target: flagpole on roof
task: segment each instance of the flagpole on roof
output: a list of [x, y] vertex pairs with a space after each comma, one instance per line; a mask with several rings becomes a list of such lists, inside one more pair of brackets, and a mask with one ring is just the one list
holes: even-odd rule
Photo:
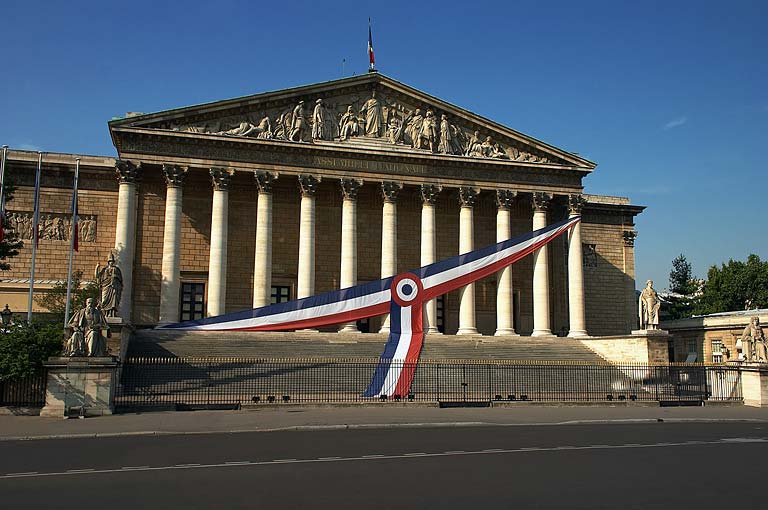
[[2, 149], [2, 156], [0, 162], [0, 241], [4, 240], [4, 232], [6, 224], [4, 185], [4, 180], [7, 156], [8, 146], [3, 144]]
[[40, 184], [42, 164], [42, 152], [38, 152], [38, 163], [36, 172], [34, 196], [33, 229], [33, 236], [31, 266], [29, 290], [28, 302], [27, 321], [31, 323], [32, 317], [33, 298], [34, 290], [35, 263], [39, 234], [39, 204]]
[[370, 16], [368, 20], [369, 26], [368, 51], [369, 57], [369, 68], [368, 72], [378, 72], [375, 68], [375, 60], [373, 46], [372, 42], [371, 21]]
[[65, 311], [64, 328], [68, 327], [71, 307], [70, 308], [72, 286], [73, 252], [78, 249], [78, 230], [79, 226], [78, 209], [78, 184], [80, 165], [80, 158], [76, 158], [76, 166], [75, 171], [72, 204], [72, 216], [71, 223], [69, 261]]

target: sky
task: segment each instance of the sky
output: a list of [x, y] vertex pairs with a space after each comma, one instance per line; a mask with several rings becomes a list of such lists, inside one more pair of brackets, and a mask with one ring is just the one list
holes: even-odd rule
[[0, 17], [0, 143], [18, 149], [115, 156], [106, 122], [129, 111], [152, 112], [324, 81], [367, 72], [367, 19], [371, 16], [377, 67], [383, 74], [521, 132], [596, 162], [598, 169], [584, 180], [586, 193], [626, 196], [647, 208], [636, 220], [636, 271], [638, 286], [651, 277], [659, 290], [667, 286], [672, 260], [682, 252], [692, 263], [695, 276], [705, 277], [708, 267], [755, 254], [768, 259], [768, 180], [764, 152], [768, 146], [768, 1], [569, 1], [307, 2], [133, 0], [129, 2], [4, 0]]

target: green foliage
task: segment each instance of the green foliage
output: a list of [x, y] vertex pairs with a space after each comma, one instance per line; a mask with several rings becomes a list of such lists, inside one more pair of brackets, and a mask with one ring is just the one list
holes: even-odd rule
[[698, 289], [697, 283], [694, 279], [692, 271], [692, 265], [682, 253], [672, 261], [672, 269], [669, 275], [669, 289], [672, 294], [664, 297], [668, 303], [666, 313], [670, 320], [685, 318], [692, 316], [697, 299], [695, 295]]
[[[62, 324], [65, 314], [67, 285], [66, 280], [55, 285], [48, 291], [41, 294], [35, 298], [38, 305], [47, 310], [53, 315], [52, 319]], [[96, 283], [92, 281], [82, 283], [82, 271], [74, 271], [72, 275], [72, 300], [70, 309], [71, 313], [85, 307], [86, 298], [96, 298], [98, 294], [98, 287]]]
[[[10, 269], [11, 267], [7, 260], [12, 257], [18, 255], [18, 250], [23, 246], [23, 242], [18, 238], [18, 234], [14, 231], [6, 228], [4, 231], [4, 237], [2, 242], [0, 242], [0, 270], [6, 271]], [[5, 183], [4, 190], [6, 205], [12, 200], [14, 188], [9, 184]]]
[[687, 261], [686, 257], [682, 253], [672, 261], [672, 269], [669, 275], [669, 288], [670, 292], [683, 295], [691, 295], [695, 293], [697, 289], [697, 285], [694, 281], [691, 263]]
[[0, 381], [29, 375], [40, 369], [43, 362], [51, 356], [59, 355], [62, 351], [63, 339], [63, 330], [60, 324], [36, 322], [30, 323], [23, 322], [12, 326], [6, 331], [0, 332]]
[[696, 309], [696, 313], [703, 314], [759, 308], [768, 308], [768, 261], [761, 261], [758, 255], [750, 254], [746, 262], [729, 260], [727, 264], [722, 264], [720, 268], [713, 266], [708, 270], [708, 278], [703, 290], [703, 293]]

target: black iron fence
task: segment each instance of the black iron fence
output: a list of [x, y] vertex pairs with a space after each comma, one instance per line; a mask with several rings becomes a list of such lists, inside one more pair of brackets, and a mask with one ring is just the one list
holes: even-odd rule
[[[378, 363], [377, 359], [286, 359], [280, 360], [237, 358], [132, 358], [123, 363], [121, 381], [116, 393], [116, 405], [123, 407], [166, 406], [222, 406], [290, 402], [345, 403], [382, 401], [411, 401], [455, 403], [506, 401], [559, 402], [597, 401], [647, 401], [693, 403], [707, 401], [742, 401], [739, 368], [723, 365], [680, 364], [662, 365], [629, 364], [619, 365], [572, 362], [494, 361], [420, 361], [417, 366], [395, 361], [393, 363], [404, 370], [416, 370], [409, 394], [367, 397], [363, 396]], [[394, 388], [394, 381], [384, 381], [384, 387]]]
[[46, 371], [41, 371], [27, 376], [6, 380], [0, 380], [0, 406], [14, 406], [37, 407], [44, 405], [45, 401], [46, 381]]

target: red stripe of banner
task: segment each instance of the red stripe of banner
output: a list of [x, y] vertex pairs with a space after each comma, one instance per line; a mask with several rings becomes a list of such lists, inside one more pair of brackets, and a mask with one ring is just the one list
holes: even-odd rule
[[355, 321], [359, 319], [380, 315], [389, 312], [390, 302], [385, 302], [379, 304], [331, 315], [320, 316], [278, 324], [226, 329], [230, 331], [282, 331], [298, 329], [305, 329]]
[[574, 223], [552, 236], [535, 243], [526, 249], [475, 271], [441, 284], [425, 289], [425, 301], [429, 300], [465, 286], [473, 282], [490, 275], [523, 258], [547, 244], [564, 233], [576, 223]]

